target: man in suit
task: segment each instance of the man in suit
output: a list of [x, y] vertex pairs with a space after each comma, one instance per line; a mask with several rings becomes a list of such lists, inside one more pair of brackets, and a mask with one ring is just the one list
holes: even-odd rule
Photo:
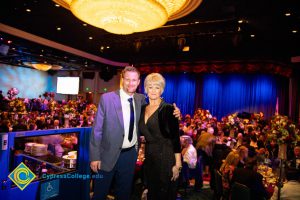
[[300, 146], [298, 145], [294, 147], [293, 156], [291, 160], [289, 162], [290, 167], [293, 168], [300, 170]]
[[[124, 68], [121, 74], [121, 89], [116, 91], [110, 92], [102, 95], [99, 102], [98, 109], [94, 125], [90, 139], [90, 166], [93, 172], [98, 173], [103, 177], [94, 181], [94, 194], [92, 199], [96, 200], [105, 200], [113, 180], [115, 184], [114, 191], [117, 200], [129, 200], [131, 191], [131, 187], [137, 158], [138, 130], [138, 124], [142, 105], [146, 103], [144, 95], [135, 93], [136, 90], [140, 82], [140, 75], [137, 69], [131, 66]], [[179, 117], [180, 113], [179, 109], [175, 107], [175, 116]]]
[[246, 185], [250, 190], [250, 199], [253, 200], [268, 199], [268, 194], [263, 184], [263, 176], [256, 171], [257, 169], [257, 162], [256, 158], [249, 158], [246, 163], [246, 164], [245, 168], [236, 168], [233, 173], [232, 182], [232, 183], [237, 182]]

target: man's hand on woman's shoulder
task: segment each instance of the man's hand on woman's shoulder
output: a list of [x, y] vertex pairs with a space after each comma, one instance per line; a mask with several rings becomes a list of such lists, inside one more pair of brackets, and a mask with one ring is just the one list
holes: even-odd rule
[[181, 120], [181, 114], [180, 109], [175, 105], [177, 104], [173, 103], [174, 108], [174, 112], [173, 113], [175, 117], [179, 120]]

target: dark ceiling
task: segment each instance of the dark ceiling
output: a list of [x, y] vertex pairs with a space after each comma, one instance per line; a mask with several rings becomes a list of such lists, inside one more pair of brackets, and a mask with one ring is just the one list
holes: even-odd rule
[[[115, 35], [89, 25], [86, 26], [69, 11], [61, 7], [56, 7], [54, 2], [50, 0], [1, 0], [1, 23], [62, 44], [108, 59], [121, 62], [126, 62], [136, 65], [144, 63], [193, 61], [200, 61], [252, 59], [272, 60], [289, 63], [291, 56], [300, 56], [300, 0], [204, 0], [196, 10], [189, 15], [178, 20], [169, 22], [163, 27], [150, 31], [128, 35]], [[2, 43], [11, 46], [7, 55], [1, 55], [1, 62], [22, 64], [22, 62], [43, 59], [50, 63], [59, 64], [70, 69], [96, 69], [102, 64], [47, 47], [24, 40], [5, 33], [1, 30]], [[178, 44], [178, 40], [184, 41], [190, 47], [190, 51], [184, 53]], [[59, 32], [56, 27], [62, 28]], [[9, 39], [12, 43], [6, 44]], [[238, 20], [244, 20], [240, 24]], [[31, 12], [25, 10], [30, 8]], [[285, 15], [290, 12], [290, 16]]]

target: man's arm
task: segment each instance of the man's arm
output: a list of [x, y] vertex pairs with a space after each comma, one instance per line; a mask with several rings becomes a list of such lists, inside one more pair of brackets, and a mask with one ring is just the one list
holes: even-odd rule
[[94, 124], [91, 134], [90, 139], [89, 153], [90, 157], [90, 162], [91, 160], [90, 166], [92, 170], [93, 171], [97, 173], [97, 171], [101, 169], [101, 144], [103, 132], [104, 112], [105, 114], [104, 104], [104, 100], [102, 96], [101, 98], [98, 107], [98, 108], [95, 121]]

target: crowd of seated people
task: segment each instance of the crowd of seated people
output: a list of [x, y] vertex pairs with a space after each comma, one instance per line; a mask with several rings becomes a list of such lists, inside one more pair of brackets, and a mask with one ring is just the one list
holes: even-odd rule
[[92, 126], [96, 112], [97, 107], [93, 104], [89, 104], [80, 96], [77, 100], [73, 100], [65, 101], [66, 100], [58, 101], [54, 100], [54, 94], [50, 97], [44, 95], [43, 99], [41, 95], [37, 98], [33, 99], [26, 99], [18, 98], [14, 97], [6, 98], [2, 96], [0, 102], [0, 132], [8, 132], [25, 131], [34, 130], [55, 129], [75, 127], [85, 127]]
[[[250, 191], [258, 191], [253, 186], [253, 182], [257, 182], [261, 183], [261, 177], [256, 171], [256, 165], [266, 165], [273, 169], [279, 168], [280, 159], [278, 158], [279, 152], [279, 143], [288, 143], [287, 154], [288, 167], [296, 169], [299, 173], [300, 167], [300, 141], [299, 124], [294, 124], [284, 116], [276, 115], [270, 120], [264, 119], [263, 113], [255, 113], [246, 117], [237, 113], [226, 116], [219, 121], [208, 112], [210, 111], [198, 108], [193, 115], [185, 115], [180, 123], [180, 132], [184, 139], [182, 143], [182, 153], [184, 168], [182, 173], [184, 173], [185, 184], [190, 184], [188, 180], [192, 177], [195, 178], [195, 190], [199, 190], [203, 185], [203, 181], [202, 177], [210, 180], [210, 188], [216, 190], [215, 175], [215, 170], [219, 171], [222, 175], [223, 196], [225, 199], [230, 197], [231, 184], [235, 181], [242, 182], [250, 188]], [[5, 100], [2, 95], [0, 102], [0, 132], [22, 131], [31, 130], [54, 129], [70, 127], [84, 127], [92, 125], [96, 111], [96, 106], [92, 104], [88, 104], [81, 98], [75, 101], [67, 101], [57, 102], [52, 98], [46, 97], [29, 100], [12, 98]], [[252, 196], [262, 196], [268, 198], [272, 195], [266, 196], [266, 192], [261, 187], [259, 194], [253, 193]], [[245, 174], [243, 173], [254, 174], [249, 177], [239, 180], [235, 174]]]
[[[295, 125], [284, 116], [276, 115], [269, 120], [264, 119], [263, 113], [256, 113], [244, 118], [236, 113], [224, 117], [219, 121], [210, 114], [208, 110], [199, 109], [195, 111], [194, 116], [188, 115], [184, 116], [180, 126], [180, 131], [183, 136], [192, 138], [197, 154], [197, 159], [200, 160], [201, 170], [198, 169], [201, 177], [210, 177], [210, 188], [216, 190], [215, 175], [215, 170], [219, 171], [222, 176], [223, 199], [230, 199], [231, 186], [235, 181], [240, 182], [245, 185], [250, 189], [251, 199], [269, 199], [272, 195], [274, 190], [270, 190], [263, 181], [262, 175], [257, 172], [257, 165], [266, 165], [276, 173], [278, 172], [280, 162], [279, 153], [279, 144], [283, 143], [287, 144], [286, 160], [289, 166], [300, 171], [300, 139], [299, 124]], [[184, 156], [186, 149], [185, 145], [183, 145], [182, 155]], [[249, 173], [240, 179], [239, 174]], [[192, 167], [188, 167], [191, 172], [196, 171]], [[203, 183], [196, 183], [201, 187]], [[185, 169], [183, 173], [189, 174]], [[272, 184], [273, 189], [276, 184]], [[285, 130], [287, 132], [279, 132]]]

